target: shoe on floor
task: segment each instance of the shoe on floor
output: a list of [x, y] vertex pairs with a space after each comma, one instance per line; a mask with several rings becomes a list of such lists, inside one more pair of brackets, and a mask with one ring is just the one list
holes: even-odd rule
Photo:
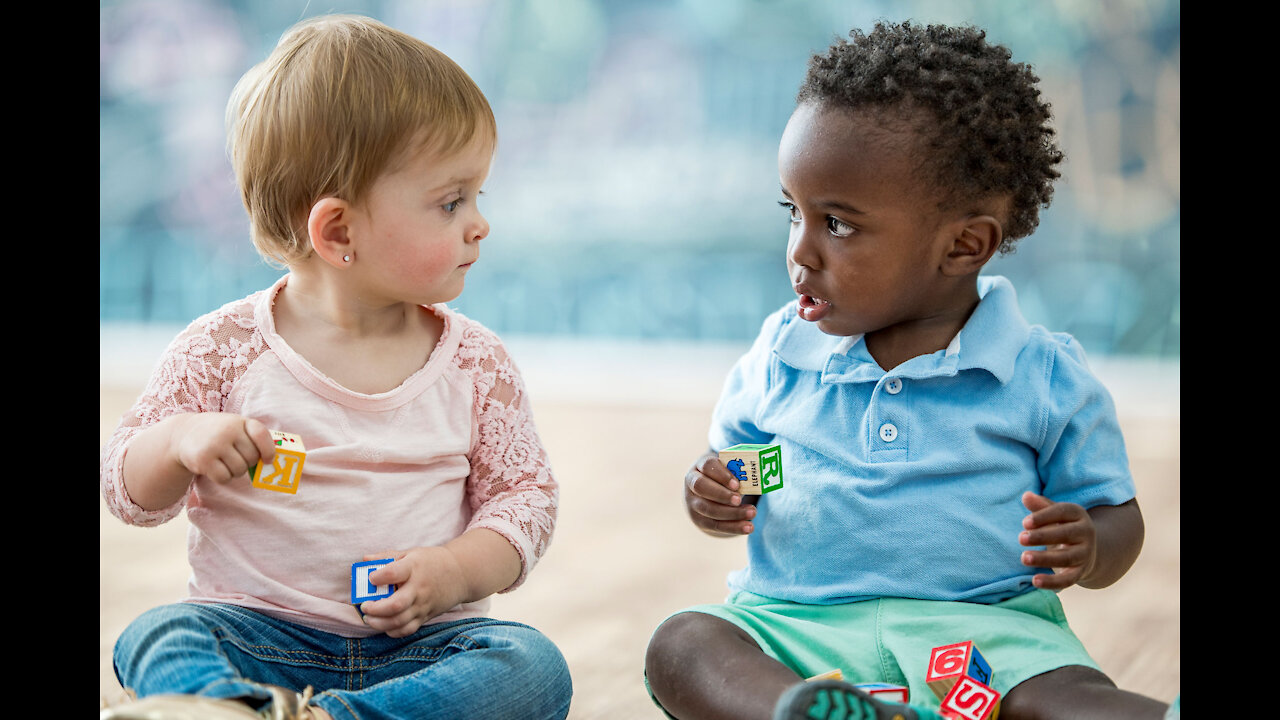
[[929, 711], [916, 709], [905, 705], [877, 700], [847, 682], [834, 680], [818, 680], [800, 683], [788, 689], [780, 698], [774, 712], [773, 720], [895, 720], [923, 720], [941, 717]]
[[160, 694], [129, 701], [117, 706], [101, 709], [100, 720], [309, 720], [314, 717], [309, 703], [312, 692], [310, 686], [301, 694], [286, 689], [273, 686], [263, 686], [272, 693], [272, 701], [266, 707], [256, 710], [245, 703], [235, 700], [214, 698], [196, 695]]

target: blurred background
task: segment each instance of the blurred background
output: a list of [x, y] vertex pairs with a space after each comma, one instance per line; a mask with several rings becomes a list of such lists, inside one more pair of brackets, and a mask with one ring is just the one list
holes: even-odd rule
[[506, 336], [744, 342], [752, 338], [763, 316], [792, 296], [782, 260], [788, 228], [777, 190], [776, 148], [809, 58], [853, 27], [868, 28], [878, 19], [977, 24], [1037, 70], [1053, 108], [1067, 160], [1053, 201], [1036, 233], [987, 269], [1012, 278], [1030, 321], [1075, 334], [1092, 355], [1176, 360], [1179, 356], [1179, 126], [1180, 32], [1177, 0], [1054, 1], [900, 0], [372, 0], [322, 4], [302, 0], [122, 0], [101, 3], [100, 132], [100, 319], [105, 325], [183, 325], [206, 311], [268, 285], [282, 273], [256, 256], [225, 151], [223, 112], [232, 85], [248, 67], [265, 57], [286, 27], [305, 17], [338, 10], [369, 14], [425, 40], [459, 61], [489, 97], [499, 122], [500, 146], [482, 205], [493, 229], [456, 307]]
[[[318, 14], [350, 11], [372, 16], [437, 46], [467, 70], [490, 99], [499, 123], [500, 145], [481, 205], [493, 229], [455, 307], [501, 333], [523, 371], [542, 437], [562, 487], [560, 515], [552, 548], [520, 591], [494, 598], [495, 615], [531, 623], [556, 641], [570, 662], [576, 689], [570, 720], [661, 717], [645, 694], [641, 671], [647, 637], [670, 611], [723, 598], [725, 574], [745, 560], [742, 542], [709, 540], [687, 522], [679, 480], [706, 443], [707, 422], [727, 369], [749, 345], [764, 317], [792, 297], [783, 261], [788, 227], [779, 199], [775, 151], [809, 58], [855, 27], [869, 29], [877, 19], [976, 24], [1040, 75], [1067, 160], [1039, 230], [986, 270], [1012, 278], [1029, 321], [1076, 335], [1116, 398], [1148, 537], [1138, 565], [1104, 592], [1071, 588], [1060, 594], [1077, 633], [1106, 672], [1122, 687], [1170, 702], [1180, 689], [1180, 185], [1180, 20], [1177, 0], [330, 0], [122, 0], [100, 2], [100, 432], [104, 444], [173, 334], [199, 315], [267, 286], [283, 273], [256, 256], [225, 150], [223, 111], [232, 86], [294, 22]], [[185, 515], [159, 528], [125, 527], [100, 506], [100, 682], [105, 699], [118, 696], [109, 653], [120, 630], [143, 610], [185, 595]]]

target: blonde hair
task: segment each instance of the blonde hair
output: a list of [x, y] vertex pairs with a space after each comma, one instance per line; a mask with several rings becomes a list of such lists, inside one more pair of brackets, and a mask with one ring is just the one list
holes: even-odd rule
[[476, 135], [496, 143], [496, 123], [491, 107], [478, 86], [454, 61], [426, 43], [367, 17], [329, 14], [301, 22], [285, 33], [267, 59], [250, 69], [234, 87], [227, 109], [228, 149], [249, 218], [253, 243], [266, 260], [290, 265], [311, 253], [306, 225], [311, 206], [324, 197], [336, 197], [358, 204], [375, 180], [417, 151], [446, 155], [467, 146]]

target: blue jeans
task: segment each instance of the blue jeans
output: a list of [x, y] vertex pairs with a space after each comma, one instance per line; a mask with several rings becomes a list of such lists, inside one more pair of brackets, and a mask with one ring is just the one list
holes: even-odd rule
[[347, 638], [283, 621], [238, 606], [182, 603], [153, 608], [128, 625], [113, 649], [115, 672], [122, 686], [143, 697], [164, 692], [244, 699], [254, 705], [271, 697], [258, 683], [275, 685], [298, 691], [310, 685], [316, 694], [311, 701], [337, 719], [370, 720], [397, 718], [471, 718], [512, 719], [565, 718], [573, 691], [568, 667], [558, 648], [537, 630], [521, 624], [481, 618], [425, 626], [409, 637], [394, 638], [381, 634], [366, 638]]

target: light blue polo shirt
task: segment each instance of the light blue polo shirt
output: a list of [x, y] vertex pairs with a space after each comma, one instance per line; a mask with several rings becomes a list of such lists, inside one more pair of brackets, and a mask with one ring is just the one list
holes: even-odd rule
[[1021, 315], [1012, 285], [1002, 276], [979, 277], [980, 303], [947, 349], [912, 359], [886, 373], [872, 359], [861, 336], [830, 336], [797, 316], [794, 300], [767, 318], [755, 343], [731, 371], [713, 416], [709, 439], [716, 450], [738, 443], [781, 442], [785, 487], [760, 498], [754, 532], [748, 536], [748, 566], [729, 575], [729, 587], [794, 602], [828, 604], [887, 597], [995, 603], [1032, 589], [1033, 570], [1020, 564], [1024, 490], [1088, 507], [1124, 503], [1136, 494], [1112, 398], [1087, 366], [1082, 348], [1068, 335], [1029, 325]]

